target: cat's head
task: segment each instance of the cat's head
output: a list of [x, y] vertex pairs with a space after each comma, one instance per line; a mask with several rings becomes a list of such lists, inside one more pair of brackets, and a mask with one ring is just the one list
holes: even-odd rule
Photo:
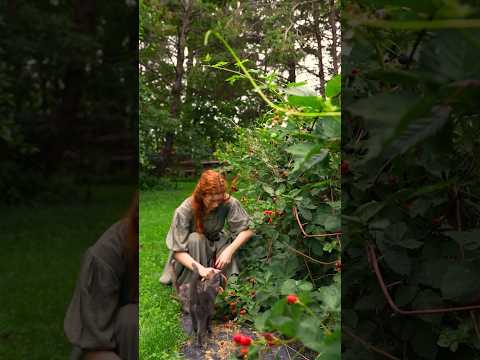
[[213, 272], [210, 273], [206, 276], [205, 281], [208, 287], [215, 289], [215, 293], [223, 292], [225, 288], [227, 280], [227, 278], [224, 271], [222, 270], [223, 271], [213, 273]]

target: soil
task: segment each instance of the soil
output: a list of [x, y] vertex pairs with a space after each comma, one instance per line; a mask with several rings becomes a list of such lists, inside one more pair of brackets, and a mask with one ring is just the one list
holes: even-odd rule
[[[191, 316], [183, 314], [182, 317], [182, 323], [184, 331], [191, 336], [183, 346], [181, 352], [186, 360], [226, 360], [231, 358], [235, 353], [237, 346], [232, 340], [233, 334], [240, 332], [244, 335], [247, 335], [254, 339], [258, 338], [259, 335], [247, 327], [242, 327], [231, 321], [224, 323], [212, 323], [212, 332], [201, 347], [193, 343]], [[295, 359], [312, 360], [316, 357], [314, 354], [296, 351], [294, 343], [288, 347], [284, 346], [269, 347], [268, 352], [263, 355], [263, 360], [291, 360]]]

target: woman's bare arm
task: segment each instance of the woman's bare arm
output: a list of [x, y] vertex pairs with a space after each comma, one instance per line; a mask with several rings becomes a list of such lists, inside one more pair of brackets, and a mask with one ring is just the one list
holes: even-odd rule
[[193, 271], [193, 264], [196, 264], [197, 267], [201, 276], [204, 277], [211, 271], [216, 269], [204, 267], [203, 265], [193, 259], [188, 252], [174, 252], [174, 259], [179, 262], [184, 266]]
[[232, 255], [236, 253], [236, 251], [246, 243], [254, 234], [253, 230], [249, 229], [242, 231], [237, 235], [235, 239], [229, 246], [232, 252]]
[[239, 248], [245, 244], [255, 233], [250, 229], [246, 229], [248, 230], [241, 231], [237, 236], [233, 242], [223, 250], [216, 260], [215, 267], [219, 269], [222, 269], [231, 262], [233, 256]]

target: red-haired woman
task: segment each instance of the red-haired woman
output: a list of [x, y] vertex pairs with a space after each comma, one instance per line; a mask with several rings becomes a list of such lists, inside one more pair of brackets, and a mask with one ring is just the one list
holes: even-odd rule
[[81, 268], [74, 293], [66, 314], [64, 322], [64, 330], [68, 340], [75, 346], [70, 358], [72, 360], [138, 360], [138, 298], [139, 294], [138, 283], [138, 194], [135, 194], [132, 204], [127, 215], [108, 229], [84, 254]]
[[[196, 264], [201, 276], [205, 277], [208, 273], [223, 270], [227, 276], [239, 273], [238, 265], [235, 256], [238, 249], [254, 235], [251, 229], [251, 220], [237, 199], [226, 194], [226, 183], [222, 175], [213, 170], [206, 170], [201, 176], [192, 195], [188, 198], [175, 210], [172, 223], [166, 239], [167, 246], [170, 250], [170, 254], [159, 282], [169, 284], [172, 280], [172, 271], [175, 271], [177, 285], [189, 282], [193, 273], [191, 265]], [[225, 222], [228, 226], [229, 232], [224, 229]]]

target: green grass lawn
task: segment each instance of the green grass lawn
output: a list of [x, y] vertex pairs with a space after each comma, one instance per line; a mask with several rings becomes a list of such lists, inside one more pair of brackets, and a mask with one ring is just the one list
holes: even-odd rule
[[169, 229], [174, 211], [193, 190], [195, 183], [179, 183], [177, 190], [142, 192], [140, 206], [140, 337], [140, 359], [144, 360], [165, 359], [171, 359], [175, 358], [180, 345], [186, 337], [181, 328], [179, 320], [180, 310], [178, 303], [171, 298], [173, 292], [172, 288], [160, 284], [159, 279], [168, 255], [168, 250], [165, 243], [165, 238]]
[[130, 203], [132, 188], [122, 186], [94, 188], [91, 204], [74, 203], [67, 205], [56, 205], [29, 207], [0, 208], [0, 239], [1, 243], [0, 262], [0, 359], [66, 360], [71, 349], [63, 333], [63, 319], [72, 295], [80, 265], [81, 256], [88, 246], [95, 242], [102, 233], [125, 213]]

